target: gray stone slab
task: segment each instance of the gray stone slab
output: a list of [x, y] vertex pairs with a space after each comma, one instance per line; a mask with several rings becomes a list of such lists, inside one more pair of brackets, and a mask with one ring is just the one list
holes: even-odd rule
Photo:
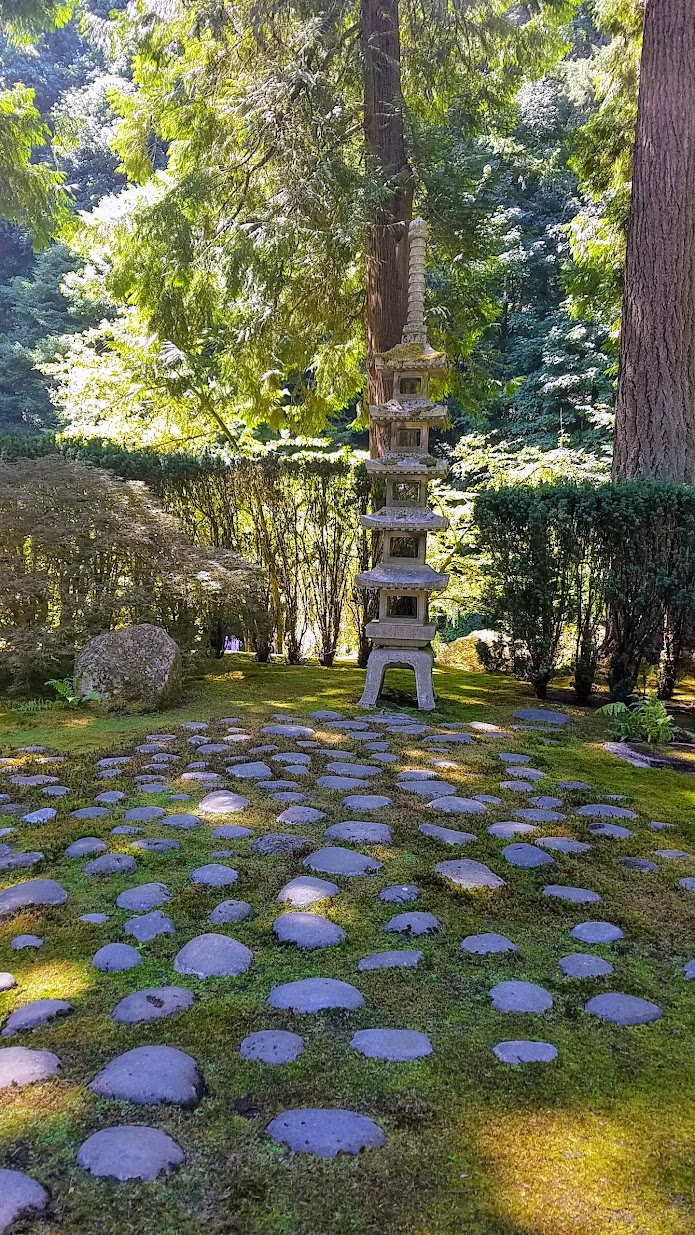
[[536, 807], [528, 807], [530, 808], [515, 809], [513, 812], [517, 817], [525, 821], [535, 823], [554, 823], [563, 822], [566, 818], [565, 814], [557, 811]]
[[617, 858], [617, 862], [625, 868], [629, 870], [634, 870], [643, 873], [652, 873], [658, 869], [657, 864], [647, 859], [633, 856]]
[[167, 885], [161, 882], [151, 882], [127, 889], [120, 893], [116, 901], [116, 906], [121, 909], [139, 913], [156, 908], [171, 899], [171, 893]]
[[420, 825], [418, 830], [421, 834], [451, 846], [461, 846], [477, 840], [477, 836], [475, 834], [448, 828], [433, 824], [424, 823]]
[[621, 825], [606, 823], [595, 823], [587, 825], [587, 830], [592, 836], [618, 840], [623, 840], [630, 839], [633, 834], [631, 830]]
[[406, 781], [436, 781], [438, 778], [437, 774], [433, 771], [425, 769], [406, 769], [398, 774], [398, 779], [399, 783]]
[[309, 718], [312, 719], [321, 721], [342, 720], [343, 718], [342, 713], [328, 709], [322, 709], [309, 713]]
[[461, 815], [480, 815], [486, 813], [486, 805], [474, 799], [454, 795], [450, 796], [439, 797], [428, 802], [427, 808], [441, 813]]
[[522, 780], [501, 780], [499, 784], [500, 789], [507, 791], [513, 791], [530, 794], [533, 793], [533, 784]]
[[208, 920], [214, 924], [221, 924], [242, 921], [252, 916], [253, 912], [252, 906], [247, 902], [239, 900], [225, 900], [214, 907], [208, 916]]
[[313, 736], [316, 731], [311, 727], [299, 724], [279, 723], [265, 726], [261, 729], [261, 732], [288, 738], [308, 738]]
[[434, 914], [422, 911], [408, 911], [392, 917], [384, 928], [387, 932], [393, 932], [407, 934], [414, 937], [431, 933], [440, 929], [441, 924]]
[[256, 839], [251, 846], [253, 852], [262, 856], [273, 856], [279, 854], [305, 854], [312, 851], [315, 846], [315, 842], [306, 837], [294, 834], [280, 833], [270, 833]]
[[352, 843], [378, 844], [391, 845], [391, 828], [385, 824], [366, 821], [345, 821], [329, 826], [324, 833], [324, 839], [331, 840], [340, 840]]
[[79, 820], [95, 820], [109, 816], [109, 809], [105, 806], [93, 806], [78, 809], [70, 813], [70, 817]]
[[323, 899], [330, 898], [339, 894], [339, 886], [329, 881], [306, 875], [300, 875], [289, 881], [279, 892], [277, 899], [280, 903], [288, 902], [300, 908], [307, 908]]
[[609, 922], [598, 920], [584, 922], [577, 925], [570, 931], [570, 935], [580, 942], [591, 945], [612, 943], [624, 937], [623, 932], [620, 928]]
[[178, 830], [187, 831], [192, 830], [200, 826], [202, 822], [196, 814], [188, 813], [181, 813], [167, 816], [161, 819], [161, 826]]
[[289, 752], [273, 755], [271, 761], [290, 768], [294, 765], [299, 766], [309, 767], [311, 763], [311, 756], [303, 752]]
[[383, 1029], [376, 1028], [359, 1030], [353, 1035], [350, 1044], [358, 1053], [369, 1059], [379, 1059], [391, 1062], [409, 1062], [432, 1054], [432, 1046], [429, 1038], [423, 1033], [405, 1029]]
[[321, 873], [339, 875], [346, 877], [352, 877], [373, 874], [380, 870], [383, 864], [361, 853], [336, 846], [330, 846], [317, 851], [305, 858], [303, 864], [313, 870]]
[[675, 829], [676, 825], [672, 823], [656, 821], [652, 821], [647, 824], [648, 829], [656, 832]]
[[469, 745], [473, 744], [474, 740], [469, 734], [462, 733], [435, 734], [428, 739], [427, 745], [429, 749], [433, 749], [444, 746], [451, 745]]
[[679, 849], [657, 849], [653, 852], [659, 857], [670, 860], [678, 860], [688, 858], [693, 856], [686, 851]]
[[494, 795], [482, 794], [475, 795], [475, 800], [487, 805], [501, 805], [502, 800]]
[[537, 837], [534, 842], [537, 845], [552, 852], [557, 852], [570, 855], [580, 855], [588, 852], [592, 849], [590, 845], [564, 836], [553, 836], [549, 837]]
[[583, 805], [577, 808], [575, 813], [581, 817], [602, 819], [600, 818], [614, 818], [637, 819], [637, 813], [631, 810], [611, 804], [602, 803], [598, 804]]
[[257, 1062], [273, 1066], [285, 1065], [297, 1059], [304, 1052], [304, 1039], [298, 1034], [283, 1030], [262, 1030], [251, 1034], [242, 1041], [239, 1049], [243, 1058], [251, 1062]]
[[289, 791], [282, 791], [277, 793], [270, 793], [270, 800], [288, 805], [306, 803], [309, 799], [307, 794]]
[[557, 1048], [550, 1043], [526, 1040], [511, 1040], [498, 1043], [492, 1050], [499, 1061], [506, 1064], [515, 1065], [530, 1063], [543, 1063], [552, 1062], [558, 1055]]
[[590, 978], [609, 975], [613, 973], [613, 966], [607, 961], [592, 954], [573, 953], [560, 959], [559, 966], [566, 976], [576, 978]]
[[557, 788], [564, 791], [591, 791], [592, 787], [586, 782], [575, 780], [565, 780], [557, 782]]
[[487, 932], [479, 934], [470, 935], [463, 939], [460, 946], [461, 950], [476, 955], [502, 954], [509, 952], [518, 952], [519, 948], [505, 936], [494, 932]]
[[486, 888], [496, 889], [505, 886], [505, 881], [494, 873], [486, 864], [470, 859], [459, 859], [438, 863], [435, 867], [435, 872], [460, 889], [470, 891]]
[[230, 885], [238, 881], [238, 871], [228, 866], [218, 863], [210, 863], [193, 870], [189, 876], [192, 883], [214, 887], [221, 887]]
[[190, 1055], [173, 1047], [156, 1045], [136, 1047], [115, 1058], [94, 1078], [89, 1087], [97, 1096], [142, 1104], [170, 1103], [190, 1107], [197, 1105], [203, 1095], [203, 1081], [195, 1061]]
[[120, 972], [132, 969], [138, 966], [142, 960], [140, 953], [135, 948], [128, 944], [115, 942], [107, 944], [100, 948], [92, 958], [92, 966], [101, 972]]
[[47, 1208], [50, 1198], [45, 1188], [29, 1175], [16, 1170], [0, 1168], [0, 1235], [10, 1229], [18, 1219], [42, 1212]]
[[543, 890], [543, 894], [548, 897], [555, 898], [579, 904], [588, 903], [601, 903], [601, 896], [594, 891], [576, 887], [564, 885], [547, 885]]
[[30, 1084], [50, 1079], [61, 1074], [61, 1065], [58, 1056], [48, 1051], [17, 1046], [0, 1048], [0, 1090], [11, 1086], [22, 1088]]
[[[686, 890], [691, 892], [695, 892], [695, 877], [687, 876], [688, 877], [683, 877], [678, 880], [678, 884]], [[0, 894], [0, 907], [2, 899], [2, 894]], [[2, 911], [1, 907], [0, 908], [0, 914]]]
[[67, 901], [68, 895], [64, 888], [55, 880], [35, 879], [15, 885], [0, 892], [0, 917], [12, 914], [30, 906], [54, 906], [63, 904]]
[[160, 819], [166, 815], [166, 811], [163, 807], [149, 806], [142, 806], [130, 809], [125, 813], [124, 817], [127, 822], [132, 822], [136, 823], [143, 822], [149, 822]]
[[5, 992], [13, 988], [17, 985], [16, 980], [12, 974], [6, 971], [0, 971], [0, 992]]
[[397, 968], [415, 968], [423, 956], [423, 952], [413, 949], [398, 949], [373, 953], [361, 959], [358, 964], [358, 972]]
[[532, 761], [531, 756], [510, 752], [498, 752], [496, 757], [504, 763], [509, 765], [518, 764], [516, 765], [530, 764]]
[[336, 761], [327, 763], [326, 770], [339, 776], [355, 777], [368, 779], [375, 776], [383, 774], [383, 768], [370, 764]]
[[107, 850], [107, 846], [104, 841], [96, 837], [83, 837], [71, 843], [65, 850], [65, 856], [69, 858], [81, 858], [94, 854], [102, 853]]
[[18, 774], [10, 777], [10, 783], [17, 786], [26, 787], [37, 787], [46, 785], [59, 783], [59, 777], [40, 774], [28, 775]]
[[[683, 966], [683, 975], [686, 980], [691, 980], [695, 979], [695, 960], [691, 960]], [[1, 984], [0, 989], [2, 989]]]
[[11, 851], [0, 854], [0, 873], [14, 870], [27, 869], [37, 864], [43, 860], [44, 854], [40, 851], [15, 852]]
[[537, 723], [555, 726], [563, 726], [568, 724], [570, 720], [569, 715], [563, 712], [536, 708], [521, 708], [514, 711], [514, 718], [526, 722], [533, 724]]
[[517, 835], [527, 835], [535, 833], [537, 829], [534, 825], [525, 822], [503, 821], [492, 825], [487, 829], [488, 833], [498, 839], [510, 840]]
[[346, 809], [364, 812], [369, 812], [387, 807], [391, 805], [391, 799], [385, 795], [363, 794], [351, 794], [342, 799], [342, 804]]
[[366, 1116], [342, 1109], [303, 1108], [287, 1111], [275, 1117], [268, 1126], [267, 1132], [271, 1139], [286, 1146], [294, 1153], [308, 1153], [321, 1157], [332, 1158], [342, 1153], [354, 1155], [367, 1148], [381, 1148], [385, 1142], [384, 1134], [380, 1127]]
[[213, 830], [211, 834], [213, 839], [235, 840], [244, 839], [252, 835], [252, 829], [244, 826], [233, 824], [220, 825]]
[[517, 842], [504, 847], [501, 854], [510, 865], [524, 869], [529, 869], [544, 866], [555, 865], [554, 859], [542, 850], [531, 844], [522, 842]]
[[250, 801], [241, 795], [225, 790], [216, 790], [204, 796], [198, 805], [198, 813], [205, 815], [223, 815], [240, 812], [250, 805]]
[[39, 825], [49, 822], [57, 817], [57, 811], [53, 808], [46, 807], [28, 813], [22, 816], [21, 822], [26, 824]]
[[298, 1013], [314, 1014], [330, 1008], [360, 1009], [364, 1004], [364, 998], [354, 986], [346, 982], [330, 978], [311, 977], [284, 984], [273, 989], [268, 998], [267, 1002], [270, 1007], [288, 1010]]
[[140, 835], [144, 829], [133, 825], [126, 825], [128, 824], [115, 827], [111, 830], [111, 835], [129, 835], [127, 836]]
[[291, 912], [280, 916], [273, 923], [274, 932], [280, 942], [294, 944], [302, 949], [313, 950], [338, 945], [347, 938], [345, 931], [334, 923], [318, 915], [308, 912]]
[[529, 799], [533, 804], [535, 806], [541, 809], [554, 809], [562, 805], [562, 799], [560, 798], [549, 795], [541, 795], [539, 796], [535, 796]]
[[331, 774], [319, 776], [316, 783], [319, 788], [327, 789], [333, 791], [359, 790], [369, 788], [369, 781], [355, 777], [341, 776]]
[[171, 919], [159, 909], [153, 911], [128, 919], [124, 925], [124, 933], [135, 938], [140, 942], [149, 942], [163, 934], [175, 934], [175, 928]]
[[159, 854], [180, 850], [181, 844], [179, 841], [172, 838], [148, 838], [133, 842], [133, 847], [140, 849], [146, 852], [151, 852]]
[[215, 785], [220, 783], [222, 779], [221, 774], [200, 770], [190, 770], [181, 774], [179, 778], [184, 784], [193, 783], [200, 783], [206, 785]]
[[419, 889], [414, 885], [403, 884], [390, 886], [381, 890], [379, 894], [379, 900], [386, 903], [399, 904], [410, 903], [416, 901], [419, 895]]
[[43, 1026], [59, 1016], [69, 1014], [73, 1009], [73, 1005], [65, 1000], [53, 999], [37, 999], [19, 1008], [10, 1015], [2, 1031], [2, 1036], [7, 1037]]
[[174, 960], [173, 966], [176, 973], [192, 975], [202, 979], [213, 977], [236, 977], [247, 971], [253, 959], [253, 953], [243, 944], [228, 936], [212, 933], [207, 933], [194, 938], [181, 949]]
[[448, 796], [457, 796], [457, 787], [442, 780], [424, 781], [415, 780], [400, 782], [398, 786], [401, 790], [429, 800], [439, 799]]
[[44, 942], [42, 938], [34, 934], [21, 934], [14, 937], [11, 941], [11, 948], [15, 951], [29, 949], [39, 949], [43, 946]]
[[160, 1129], [138, 1125], [118, 1125], [101, 1129], [88, 1138], [80, 1147], [77, 1154], [77, 1164], [95, 1177], [112, 1179], [122, 1182], [133, 1180], [152, 1181], [162, 1174], [168, 1174], [185, 1160], [185, 1155], [176, 1142]]
[[[263, 782], [263, 789], [267, 791], [294, 791], [299, 789], [299, 785], [296, 780], [282, 779], [274, 779], [272, 780]], [[303, 799], [307, 795], [301, 795]]]
[[136, 1024], [166, 1017], [190, 1008], [194, 1002], [194, 994], [185, 988], [173, 986], [149, 988], [129, 994], [117, 1004], [112, 1013], [112, 1019], [123, 1024]]
[[586, 1003], [585, 1007], [586, 1011], [604, 1021], [624, 1026], [647, 1024], [661, 1017], [663, 1012], [660, 1007], [652, 1002], [632, 995], [615, 992], [611, 992], [595, 996]]
[[499, 1012], [512, 1014], [543, 1013], [551, 1009], [553, 1005], [552, 997], [549, 992], [539, 985], [524, 981], [505, 981], [495, 985], [489, 992], [494, 1009]]
[[105, 924], [109, 919], [109, 915], [102, 913], [88, 913], [80, 916], [78, 920], [92, 924]]
[[519, 780], [528, 781], [537, 781], [546, 778], [546, 773], [538, 769], [532, 767], [521, 765], [512, 769], [515, 778]]
[[277, 817], [276, 822], [285, 825], [304, 825], [318, 822], [326, 818], [325, 812], [310, 807], [299, 805], [301, 806], [292, 806], [283, 811]]

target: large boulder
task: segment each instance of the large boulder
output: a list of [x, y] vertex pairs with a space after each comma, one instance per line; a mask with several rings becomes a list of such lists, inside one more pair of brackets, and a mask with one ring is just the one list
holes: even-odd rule
[[75, 665], [75, 683], [81, 694], [97, 690], [107, 711], [126, 711], [148, 712], [175, 704], [180, 698], [182, 691], [182, 661], [178, 646], [162, 627], [144, 623], [106, 633], [90, 640], [79, 655]]
[[490, 670], [507, 671], [510, 666], [510, 649], [509, 642], [500, 632], [490, 629], [480, 629], [443, 645], [437, 653], [437, 664], [461, 668], [470, 672], [480, 673]]

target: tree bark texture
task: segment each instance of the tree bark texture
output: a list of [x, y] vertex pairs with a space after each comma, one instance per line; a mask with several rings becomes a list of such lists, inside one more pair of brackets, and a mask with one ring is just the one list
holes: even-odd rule
[[[384, 403], [392, 392], [381, 375], [375, 371], [374, 356], [399, 343], [407, 314], [407, 226], [412, 215], [413, 175], [406, 153], [400, 62], [399, 0], [361, 0], [360, 33], [363, 60], [365, 165], [368, 173], [379, 184], [387, 186], [367, 233], [366, 276], [367, 396], [370, 403]], [[372, 454], [378, 453], [372, 441]]]
[[646, 0], [639, 97], [623, 301], [613, 469], [614, 478], [656, 478], [688, 483], [695, 481], [695, 5], [692, 0]]

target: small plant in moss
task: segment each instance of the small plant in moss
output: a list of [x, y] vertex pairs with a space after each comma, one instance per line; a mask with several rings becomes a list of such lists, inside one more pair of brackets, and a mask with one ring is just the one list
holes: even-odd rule
[[667, 744], [682, 738], [695, 740], [695, 733], [680, 727], [666, 708], [662, 700], [655, 698], [645, 698], [631, 705], [621, 701], [610, 703], [600, 708], [598, 712], [613, 718], [615, 722], [611, 729], [612, 735], [620, 740], [644, 741], [650, 744]]

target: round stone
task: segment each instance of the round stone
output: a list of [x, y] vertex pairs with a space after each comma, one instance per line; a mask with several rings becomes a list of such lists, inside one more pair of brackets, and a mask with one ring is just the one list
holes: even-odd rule
[[[683, 975], [686, 980], [691, 980], [695, 979], [695, 960], [691, 960], [683, 966]], [[0, 975], [0, 990], [3, 989], [1, 984], [3, 975]]]
[[121, 825], [113, 828], [111, 831], [111, 835], [138, 835], [142, 833], [143, 829], [133, 825]]
[[591, 791], [591, 786], [586, 782], [575, 780], [565, 780], [557, 782], [558, 789], [566, 791]]
[[165, 1017], [190, 1008], [194, 1002], [194, 994], [185, 988], [172, 986], [168, 987], [150, 988], [135, 992], [127, 996], [119, 1002], [112, 1013], [112, 1019], [122, 1024], [135, 1024]]
[[503, 848], [502, 854], [506, 861], [515, 867], [527, 869], [543, 866], [555, 865], [554, 860], [546, 853], [531, 844], [520, 842], [508, 845]]
[[228, 936], [212, 933], [207, 933], [194, 938], [181, 949], [175, 958], [173, 965], [175, 972], [182, 974], [189, 974], [202, 979], [213, 977], [236, 977], [247, 971], [253, 959], [253, 953], [243, 944]]
[[154, 911], [134, 917], [126, 921], [124, 928], [124, 933], [134, 937], [140, 942], [149, 942], [160, 935], [164, 934], [175, 933], [175, 927], [170, 918], [159, 909]]
[[141, 963], [142, 958], [139, 952], [129, 944], [119, 943], [111, 943], [103, 946], [96, 952], [92, 959], [92, 966], [102, 972], [119, 972], [133, 969]]
[[500, 752], [496, 755], [503, 763], [510, 765], [516, 764], [521, 765], [531, 763], [531, 756], [509, 752]]
[[292, 806], [281, 812], [276, 821], [281, 824], [288, 825], [303, 825], [318, 822], [326, 817], [324, 812], [317, 809], [300, 805], [298, 806]]
[[628, 809], [610, 804], [601, 803], [581, 806], [577, 808], [576, 812], [577, 816], [593, 818], [622, 818], [637, 819], [637, 813]]
[[623, 938], [623, 931], [615, 925], [605, 921], [587, 921], [577, 925], [570, 931], [570, 935], [578, 941], [588, 945], [605, 944], [612, 943]]
[[54, 999], [38, 999], [23, 1006], [11, 1014], [2, 1031], [2, 1037], [8, 1037], [20, 1032], [29, 1031], [46, 1024], [58, 1016], [70, 1013], [73, 1009], [73, 1005], [66, 1001]]
[[167, 816], [161, 820], [162, 826], [186, 831], [195, 829], [201, 825], [201, 821], [198, 816], [190, 813], [182, 813]]
[[300, 908], [307, 908], [321, 900], [335, 896], [340, 892], [337, 885], [329, 881], [308, 876], [297, 876], [282, 888], [276, 899], [280, 902], [289, 902]]
[[517, 709], [514, 713], [514, 718], [526, 722], [533, 724], [544, 724], [556, 726], [563, 726], [569, 723], [570, 718], [568, 714], [558, 711], [532, 708], [526, 709]]
[[317, 782], [318, 787], [335, 791], [340, 791], [364, 789], [368, 787], [369, 782], [363, 779], [334, 775], [324, 775], [318, 777]]
[[231, 813], [238, 813], [244, 810], [250, 803], [249, 799], [235, 793], [224, 790], [217, 790], [206, 795], [200, 802], [198, 806], [199, 813], [205, 815], [225, 815]]
[[522, 780], [501, 780], [499, 784], [500, 789], [507, 791], [514, 791], [524, 793], [533, 793], [533, 786], [532, 784]]
[[133, 847], [149, 852], [161, 854], [172, 851], [180, 850], [181, 845], [178, 840], [167, 838], [147, 838], [133, 842]]
[[678, 849], [658, 849], [653, 852], [661, 858], [673, 860], [678, 860], [690, 857], [691, 855], [686, 851]]
[[45, 1210], [49, 1202], [49, 1194], [34, 1178], [20, 1171], [0, 1168], [0, 1232], [7, 1232], [20, 1217], [27, 1217], [31, 1214]]
[[591, 845], [577, 841], [571, 838], [560, 836], [553, 836], [551, 837], [539, 837], [535, 839], [535, 844], [551, 851], [565, 854], [576, 855], [587, 853], [591, 850]]
[[409, 934], [413, 936], [420, 936], [438, 930], [441, 924], [433, 913], [418, 911], [409, 911], [395, 916], [385, 925], [386, 932], [395, 932]]
[[281, 942], [294, 944], [303, 949], [313, 950], [339, 944], [347, 937], [345, 931], [334, 923], [316, 914], [305, 912], [290, 912], [277, 918], [273, 924], [274, 933]]
[[57, 816], [57, 811], [53, 808], [42, 808], [24, 815], [21, 820], [22, 823], [38, 825], [49, 822]]
[[363, 764], [359, 763], [335, 761], [327, 763], [326, 770], [339, 776], [355, 777], [360, 778], [369, 778], [382, 774], [382, 767], [369, 764]]
[[647, 1000], [635, 996], [612, 992], [595, 996], [586, 1003], [585, 1010], [604, 1021], [624, 1026], [646, 1024], [662, 1017], [662, 1010], [655, 1004]]
[[409, 781], [436, 781], [438, 778], [436, 773], [430, 770], [414, 769], [407, 769], [399, 773], [398, 778], [398, 782]]
[[489, 992], [495, 1010], [504, 1013], [543, 1013], [551, 1009], [553, 1005], [552, 995], [542, 987], [533, 983], [522, 981], [505, 981], [495, 985]]
[[631, 838], [633, 834], [631, 830], [625, 827], [620, 825], [601, 823], [589, 824], [587, 830], [594, 836], [621, 840]]
[[486, 864], [470, 859], [461, 859], [438, 863], [435, 867], [435, 872], [459, 888], [466, 891], [472, 891], [482, 888], [490, 888], [495, 889], [505, 886], [505, 881], [494, 873]]
[[372, 1120], [360, 1114], [340, 1109], [303, 1108], [284, 1112], [272, 1120], [267, 1129], [269, 1137], [278, 1143], [286, 1145], [293, 1153], [308, 1153], [327, 1158], [331, 1158], [343, 1153], [354, 1155], [367, 1148], [381, 1148], [385, 1142], [384, 1132]]
[[21, 934], [14, 937], [11, 941], [11, 946], [13, 950], [23, 950], [29, 948], [33, 948], [38, 949], [42, 947], [44, 942], [42, 938], [33, 934]]
[[0, 1048], [0, 1089], [12, 1086], [20, 1088], [58, 1076], [61, 1072], [60, 1060], [52, 1052], [21, 1047]]
[[555, 823], [562, 822], [566, 819], [566, 815], [561, 812], [535, 807], [528, 807], [530, 808], [516, 809], [514, 812], [517, 817], [531, 823]]
[[[22, 869], [35, 865], [44, 858], [44, 854], [39, 851], [21, 852], [11, 852], [9, 846], [0, 848], [0, 872]], [[6, 848], [9, 852], [2, 852]]]
[[617, 859], [618, 863], [622, 865], [626, 869], [638, 871], [642, 873], [651, 873], [658, 869], [656, 863], [644, 858], [636, 857], [622, 857]]
[[238, 900], [226, 900], [215, 906], [208, 916], [208, 920], [214, 924], [221, 924], [233, 922], [238, 922], [246, 919], [252, 915], [253, 911], [251, 905], [244, 901]]
[[564, 885], [546, 885], [543, 889], [543, 894], [548, 897], [555, 898], [579, 904], [586, 903], [600, 903], [601, 899], [600, 895], [594, 891], [576, 887]]
[[138, 913], [147, 911], [156, 908], [170, 899], [171, 894], [166, 884], [159, 882], [151, 882], [127, 889], [119, 894], [115, 904], [118, 908]]
[[513, 769], [515, 778], [527, 781], [535, 781], [546, 778], [546, 773], [538, 769], [526, 766], [522, 766]]
[[113, 1179], [123, 1182], [134, 1179], [152, 1181], [163, 1173], [168, 1173], [185, 1160], [184, 1153], [172, 1138], [159, 1129], [137, 1125], [118, 1125], [99, 1130], [83, 1143], [77, 1153], [77, 1163], [94, 1176]]
[[239, 825], [229, 824], [217, 826], [213, 831], [211, 836], [215, 839], [233, 840], [244, 839], [252, 835], [252, 829]]
[[273, 774], [272, 770], [264, 761], [251, 761], [232, 765], [226, 770], [235, 778], [254, 780], [258, 781], [272, 778]]
[[492, 825], [487, 829], [488, 833], [498, 839], [502, 839], [507, 840], [511, 839], [516, 835], [532, 834], [537, 830], [535, 826], [524, 822], [504, 821]]
[[504, 953], [512, 951], [518, 952], [520, 948], [503, 935], [493, 932], [488, 932], [480, 934], [467, 936], [460, 945], [461, 950], [477, 955], [483, 955]]
[[91, 807], [81, 808], [71, 812], [69, 817], [79, 820], [94, 820], [108, 816], [109, 812], [107, 806], [93, 806]]
[[432, 1051], [431, 1043], [427, 1035], [415, 1031], [400, 1029], [366, 1029], [355, 1032], [350, 1044], [359, 1054], [371, 1059], [382, 1059], [391, 1062], [407, 1062], [430, 1055]]
[[528, 1063], [551, 1062], [557, 1057], [558, 1052], [556, 1047], [549, 1043], [537, 1041], [523, 1040], [513, 1040], [499, 1043], [493, 1048], [493, 1052], [499, 1061], [506, 1064], [515, 1065]]
[[277, 793], [271, 793], [270, 797], [272, 801], [278, 802], [289, 805], [302, 803], [308, 801], [308, 795], [298, 792], [286, 791], [282, 791]]
[[364, 998], [356, 988], [347, 982], [330, 978], [313, 977], [302, 979], [276, 987], [269, 995], [267, 1002], [270, 1007], [288, 1010], [298, 1013], [314, 1014], [330, 1008], [360, 1009], [364, 1004]]
[[342, 805], [347, 809], [368, 812], [387, 807], [391, 804], [391, 799], [385, 796], [370, 794], [352, 794], [342, 799]]
[[457, 792], [456, 786], [441, 780], [425, 781], [416, 780], [399, 783], [399, 788], [403, 791], [408, 792], [427, 799], [432, 800], [448, 796], [455, 796]]
[[269, 725], [262, 728], [260, 732], [279, 736], [283, 736], [287, 738], [297, 738], [312, 737], [316, 731], [313, 728], [299, 724], [279, 723]]
[[537, 807], [543, 809], [552, 809], [562, 806], [562, 799], [549, 795], [541, 795], [528, 799]]
[[212, 887], [221, 887], [230, 885], [236, 882], [238, 878], [238, 871], [223, 864], [211, 863], [193, 870], [190, 875], [191, 882]]
[[300, 765], [307, 766], [311, 765], [311, 756], [301, 752], [292, 752], [288, 753], [281, 753], [273, 756], [272, 761], [284, 766]]
[[414, 885], [394, 885], [384, 888], [379, 894], [379, 900], [386, 903], [399, 904], [415, 902], [419, 895], [419, 889]]
[[374, 873], [383, 867], [381, 863], [361, 853], [336, 846], [329, 846], [314, 853], [305, 858], [303, 864], [311, 869], [321, 873], [339, 875], [346, 877], [355, 877]]
[[83, 837], [71, 843], [65, 850], [65, 856], [71, 858], [80, 858], [88, 856], [95, 853], [103, 853], [107, 848], [106, 844], [97, 837]]
[[265, 857], [278, 854], [301, 853], [306, 853], [313, 850], [315, 842], [305, 837], [292, 834], [278, 833], [270, 833], [257, 839], [251, 846], [253, 852]]
[[112, 1060], [94, 1079], [88, 1087], [96, 1096], [141, 1104], [171, 1103], [188, 1107], [197, 1105], [203, 1094], [203, 1082], [194, 1059], [183, 1051], [167, 1046], [141, 1046], [128, 1051]]
[[102, 913], [86, 913], [88, 914], [80, 915], [79, 920], [92, 924], [103, 924], [109, 920], [109, 915]]
[[655, 831], [671, 830], [675, 829], [675, 825], [671, 823], [656, 821], [652, 821], [647, 825], [650, 830]]
[[424, 955], [421, 951], [410, 949], [399, 949], [374, 953], [362, 958], [358, 964], [358, 972], [366, 971], [397, 968], [415, 968]]
[[163, 807], [149, 806], [143, 806], [129, 809], [124, 816], [125, 820], [132, 823], [149, 822], [160, 819], [167, 814]]
[[262, 1030], [251, 1034], [242, 1041], [239, 1049], [243, 1058], [251, 1062], [257, 1062], [272, 1065], [283, 1065], [295, 1061], [304, 1051], [304, 1040], [300, 1035], [284, 1030]]
[[485, 804], [474, 799], [456, 796], [437, 797], [427, 803], [428, 809], [436, 810], [442, 813], [464, 815], [479, 815], [487, 812]]
[[613, 966], [607, 961], [592, 954], [583, 954], [579, 953], [569, 955], [560, 959], [559, 966], [566, 976], [577, 978], [589, 978], [608, 975], [613, 973]]
[[351, 843], [382, 844], [389, 845], [391, 841], [391, 828], [384, 824], [364, 821], [347, 821], [329, 826], [324, 833], [324, 838], [331, 840], [343, 840]]
[[112, 853], [100, 856], [87, 863], [83, 869], [84, 874], [95, 878], [99, 878], [132, 873], [136, 868], [135, 859], [129, 855], [118, 853]]
[[432, 824], [424, 823], [419, 826], [419, 832], [424, 835], [451, 846], [460, 846], [471, 842], [477, 840], [477, 835]]
[[6, 971], [0, 971], [0, 992], [5, 992], [13, 988], [17, 985], [16, 980], [12, 974]]

